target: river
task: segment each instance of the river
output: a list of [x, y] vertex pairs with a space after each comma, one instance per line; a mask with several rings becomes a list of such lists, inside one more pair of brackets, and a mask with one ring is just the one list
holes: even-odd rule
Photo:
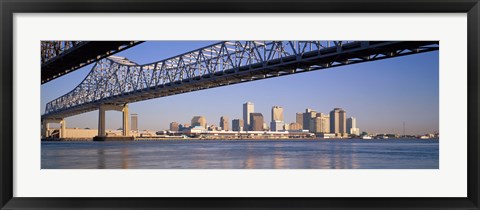
[[401, 140], [397, 139], [379, 140], [356, 140], [350, 139], [348, 140], [211, 140], [168, 140], [146, 141], [102, 142], [85, 141], [41, 142], [41, 169], [439, 169], [439, 140]]

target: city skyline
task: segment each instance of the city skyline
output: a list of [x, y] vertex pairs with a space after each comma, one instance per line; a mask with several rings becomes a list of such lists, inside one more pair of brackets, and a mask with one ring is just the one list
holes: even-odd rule
[[[334, 108], [328, 115], [308, 108], [302, 113], [304, 117], [309, 117], [308, 126], [306, 126], [295, 128], [290, 128], [289, 125], [297, 123], [293, 122], [284, 122], [283, 107], [277, 105], [273, 106], [271, 112], [270, 127], [268, 127], [268, 120], [260, 113], [251, 112], [254, 107], [254, 103], [250, 102], [244, 103], [243, 115], [249, 115], [251, 124], [248, 130], [241, 126], [244, 125], [241, 119], [232, 119], [232, 129], [229, 128], [228, 116], [221, 116], [220, 119], [219, 124], [211, 123], [203, 116], [194, 116], [192, 119], [191, 124], [185, 123], [180, 125], [185, 129], [197, 128], [206, 129], [210, 129], [220, 131], [292, 131], [307, 130], [312, 133], [319, 134], [342, 134], [338, 137], [345, 137], [346, 134], [353, 134], [360, 137], [360, 130], [356, 125], [356, 117], [351, 116], [347, 119], [346, 111], [341, 108]], [[179, 123], [175, 122], [171, 122], [169, 131], [179, 131]], [[341, 118], [335, 116], [337, 112], [341, 112]], [[339, 129], [335, 124], [343, 124], [343, 127]], [[202, 119], [203, 124], [196, 123], [198, 119]], [[250, 109], [245, 109], [246, 105], [250, 105]], [[331, 123], [335, 125], [332, 128]]]
[[[421, 134], [438, 131], [438, 52], [427, 53], [341, 67], [251, 82], [144, 101], [129, 104], [130, 111], [139, 114], [138, 129], [143, 130], [167, 130], [171, 122], [186, 123], [190, 121], [192, 116], [204, 115], [209, 124], [217, 124], [221, 116], [225, 116], [229, 119], [243, 119], [242, 109], [239, 104], [243, 104], [247, 101], [255, 102], [255, 112], [264, 114], [264, 119], [270, 119], [269, 113], [271, 108], [276, 105], [283, 107], [285, 123], [291, 123], [296, 121], [296, 113], [308, 108], [327, 114], [333, 107], [341, 107], [360, 120], [357, 125], [363, 131], [374, 133], [403, 133], [403, 122], [406, 122], [406, 134]], [[145, 63], [173, 56], [182, 52], [204, 46], [212, 42], [148, 42], [118, 54], [138, 63]], [[42, 114], [45, 108], [45, 103], [73, 89], [85, 76], [92, 69], [90, 65], [77, 71], [41, 86]], [[66, 118], [68, 127], [91, 128], [97, 128], [98, 110], [77, 116]], [[107, 112], [107, 129], [115, 129], [121, 126], [121, 114], [114, 112]], [[160, 45], [171, 53], [160, 50], [156, 50]]]

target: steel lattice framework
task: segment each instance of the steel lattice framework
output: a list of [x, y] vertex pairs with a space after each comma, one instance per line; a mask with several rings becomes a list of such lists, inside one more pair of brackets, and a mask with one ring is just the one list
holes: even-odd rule
[[141, 41], [41, 41], [41, 62], [42, 66], [41, 83], [43, 84], [54, 79], [62, 76], [77, 69], [111, 55], [141, 43]]
[[70, 49], [74, 49], [77, 45], [81, 45], [86, 42], [78, 41], [42, 41], [41, 44], [41, 63], [44, 64], [53, 58], [54, 58], [61, 55], [62, 53], [66, 53]]
[[140, 65], [121, 57], [112, 56], [98, 61], [84, 80], [74, 89], [68, 93], [48, 103], [43, 118], [62, 118], [98, 109], [99, 105], [103, 104], [122, 105], [133, 102], [215, 87], [261, 79], [364, 62], [437, 50], [439, 49], [438, 42], [434, 41], [223, 41], [218, 43], [164, 60], [144, 65]]

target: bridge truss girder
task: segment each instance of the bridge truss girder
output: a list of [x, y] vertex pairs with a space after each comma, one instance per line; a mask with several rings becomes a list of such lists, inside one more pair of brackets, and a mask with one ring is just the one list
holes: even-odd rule
[[144, 65], [138, 65], [124, 58], [116, 57], [105, 58], [97, 62], [85, 79], [72, 91], [48, 103], [43, 117], [57, 116], [66, 117], [98, 109], [99, 105], [104, 104], [120, 105], [155, 98], [250, 81], [347, 65], [437, 50], [439, 49], [438, 41], [290, 41], [224, 41], [196, 50], [164, 60]]
[[104, 58], [141, 43], [140, 41], [41, 41], [41, 84], [43, 84], [57, 78]]

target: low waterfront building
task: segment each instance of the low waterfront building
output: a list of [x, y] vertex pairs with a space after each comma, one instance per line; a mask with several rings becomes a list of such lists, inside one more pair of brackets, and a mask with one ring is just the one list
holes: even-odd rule
[[336, 138], [336, 135], [335, 134], [327, 133], [320, 133], [316, 135], [317, 137], [327, 139]]
[[184, 124], [182, 125], [183, 124], [179, 125], [179, 131], [183, 131], [182, 130], [190, 128], [192, 126], [189, 124]]
[[192, 137], [198, 137], [208, 139], [276, 139], [299, 138], [311, 138], [316, 136], [312, 133], [308, 132], [308, 130], [288, 131], [230, 131], [220, 130], [222, 131], [214, 130], [210, 131], [198, 126], [182, 131], [181, 135], [186, 135]]
[[284, 130], [284, 125], [286, 124], [282, 121], [275, 120], [277, 121], [272, 121], [271, 123], [270, 130], [273, 131], [279, 131]]
[[289, 129], [287, 130], [302, 130], [303, 128], [303, 126], [301, 124], [297, 123], [292, 123], [289, 125]]

